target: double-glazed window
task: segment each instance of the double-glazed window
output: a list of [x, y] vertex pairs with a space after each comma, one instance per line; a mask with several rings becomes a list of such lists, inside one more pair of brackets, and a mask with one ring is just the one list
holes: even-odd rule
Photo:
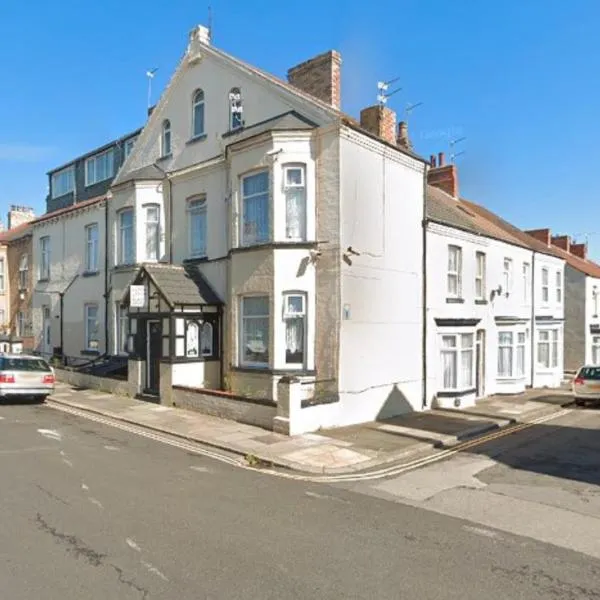
[[302, 293], [285, 293], [283, 299], [283, 316], [285, 327], [285, 363], [288, 365], [305, 365], [306, 361], [306, 294]]
[[109, 149], [109, 150], [91, 157], [86, 160], [85, 167], [85, 185], [90, 186], [108, 179], [112, 177], [114, 173], [114, 153], [113, 149]]
[[556, 276], [556, 302], [560, 304], [561, 302], [562, 304], [563, 290], [563, 273], [560, 271], [556, 271], [555, 278]]
[[0, 258], [0, 293], [3, 293], [5, 290], [5, 260], [4, 258]]
[[199, 89], [194, 92], [192, 103], [192, 138], [202, 136], [205, 132], [205, 102], [203, 90]]
[[543, 303], [549, 303], [549, 272], [547, 268], [542, 268], [541, 272], [542, 300]]
[[146, 247], [145, 258], [149, 261], [157, 261], [160, 257], [160, 206], [155, 204], [144, 206], [145, 222], [145, 241]]
[[526, 332], [520, 332], [506, 331], [498, 333], [498, 376], [502, 378], [512, 378], [523, 377], [525, 373], [526, 347]]
[[206, 256], [207, 252], [207, 211], [206, 200], [203, 195], [202, 197], [191, 198], [188, 202], [187, 209], [188, 214], [189, 240], [189, 253], [191, 258], [197, 258]]
[[242, 178], [242, 224], [241, 239], [242, 245], [252, 245], [267, 242], [270, 237], [269, 200], [270, 196], [269, 177], [269, 171], [262, 171]]
[[234, 130], [243, 127], [243, 113], [242, 96], [240, 88], [235, 87], [230, 90], [228, 97], [229, 102], [230, 120], [229, 124], [230, 130]]
[[51, 178], [52, 198], [58, 198], [75, 190], [75, 173], [74, 166], [71, 166], [52, 174]]
[[98, 230], [98, 223], [88, 224], [85, 228], [86, 242], [86, 271], [89, 273], [98, 272], [99, 255]]
[[50, 279], [50, 236], [45, 236], [40, 239], [40, 259], [39, 280], [46, 280]]
[[241, 298], [240, 306], [241, 319], [240, 338], [240, 361], [242, 365], [264, 367], [269, 365], [270, 321], [269, 296], [248, 296]]
[[161, 140], [160, 149], [161, 157], [166, 157], [170, 155], [172, 151], [171, 142], [171, 126], [170, 121], [167, 119], [162, 122]]
[[476, 264], [475, 287], [475, 298], [479, 300], [485, 299], [486, 287], [486, 257], [485, 253], [481, 252], [476, 252]]
[[464, 390], [471, 388], [473, 384], [473, 357], [474, 335], [471, 333], [463, 334], [446, 334], [441, 336], [442, 386], [444, 390], [455, 390], [459, 389]]
[[115, 350], [117, 354], [123, 354], [127, 352], [128, 348], [129, 323], [128, 316], [128, 311], [127, 307], [120, 304], [118, 301], [115, 306], [115, 312], [116, 318], [115, 323], [116, 329], [116, 333], [115, 337], [116, 341], [116, 346]]
[[513, 263], [512, 259], [508, 258], [504, 258], [503, 265], [503, 292], [507, 295], [511, 293], [512, 289], [512, 280], [513, 276], [512, 271]]
[[523, 291], [523, 301], [527, 304], [530, 300], [531, 285], [530, 272], [530, 263], [524, 262], [522, 266]]
[[29, 281], [29, 257], [26, 253], [21, 256], [19, 263], [19, 289], [23, 290], [27, 289]]
[[462, 293], [462, 248], [454, 245], [448, 245], [447, 278], [447, 296], [454, 298], [460, 298]]
[[97, 351], [99, 348], [99, 336], [98, 313], [98, 305], [94, 304], [85, 304], [84, 309], [85, 339], [85, 350], [92, 351]]
[[133, 209], [126, 209], [119, 212], [118, 227], [118, 264], [126, 265], [135, 263], [135, 246], [134, 223], [134, 214]]
[[306, 239], [306, 192], [305, 169], [304, 165], [286, 165], [283, 170], [284, 174], [284, 185], [286, 216], [286, 239], [291, 240], [302, 241]]
[[537, 358], [538, 366], [548, 369], [558, 367], [559, 349], [559, 329], [543, 329], [538, 331]]

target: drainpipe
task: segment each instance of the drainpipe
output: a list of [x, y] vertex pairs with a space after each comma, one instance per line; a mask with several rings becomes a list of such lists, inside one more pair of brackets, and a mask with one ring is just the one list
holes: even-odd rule
[[429, 167], [425, 166], [423, 182], [423, 209], [422, 232], [422, 243], [423, 247], [422, 254], [422, 365], [423, 381], [422, 404], [422, 409], [426, 409], [428, 404], [427, 355], [427, 260], [427, 172]]
[[535, 250], [532, 254], [531, 281], [531, 380], [530, 387], [534, 388], [535, 364]]
[[105, 200], [105, 242], [104, 279], [105, 316], [104, 320], [105, 326], [105, 354], [109, 355], [109, 295], [108, 286], [109, 244], [109, 208], [108, 197]]

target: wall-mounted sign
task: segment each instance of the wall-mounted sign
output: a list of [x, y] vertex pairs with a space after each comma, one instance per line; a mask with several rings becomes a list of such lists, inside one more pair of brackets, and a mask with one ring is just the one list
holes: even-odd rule
[[143, 285], [130, 285], [130, 308], [144, 308], [146, 305], [146, 287]]

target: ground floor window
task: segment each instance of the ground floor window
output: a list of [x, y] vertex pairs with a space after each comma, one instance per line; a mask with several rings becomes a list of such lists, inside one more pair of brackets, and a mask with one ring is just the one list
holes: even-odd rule
[[98, 306], [95, 304], [86, 304], [84, 308], [85, 338], [85, 349], [95, 351], [99, 350], [99, 336], [98, 313]]
[[445, 390], [467, 389], [473, 387], [473, 358], [474, 354], [473, 349], [474, 336], [472, 333], [464, 334], [445, 334], [441, 336], [441, 356], [443, 388]]
[[525, 376], [526, 352], [526, 332], [502, 331], [498, 335], [498, 377], [513, 378]]
[[116, 317], [115, 321], [116, 329], [116, 346], [115, 350], [117, 354], [122, 354], [127, 353], [128, 347], [129, 326], [128, 311], [127, 306], [124, 306], [117, 302], [115, 312]]
[[241, 320], [240, 335], [240, 361], [241, 365], [258, 366], [269, 366], [269, 325], [269, 296], [250, 296], [241, 298], [240, 309]]
[[545, 329], [538, 332], [537, 355], [537, 362], [539, 367], [550, 369], [558, 366], [558, 355], [559, 333], [559, 329]]
[[596, 365], [600, 365], [600, 335], [595, 335], [597, 336], [592, 336], [592, 344], [591, 348], [592, 360], [592, 364]]
[[284, 309], [285, 337], [285, 361], [287, 365], [304, 365], [306, 356], [306, 295], [302, 293], [286, 293], [284, 296]]

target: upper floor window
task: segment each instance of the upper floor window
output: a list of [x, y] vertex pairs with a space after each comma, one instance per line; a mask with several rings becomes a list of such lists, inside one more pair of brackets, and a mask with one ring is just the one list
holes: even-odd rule
[[94, 184], [108, 179], [112, 177], [114, 173], [114, 152], [112, 148], [102, 153], [94, 156], [87, 159], [85, 165], [85, 185], [90, 186]]
[[229, 99], [230, 119], [230, 130], [234, 130], [243, 126], [243, 116], [242, 97], [240, 88], [235, 87], [230, 90], [228, 98]]
[[0, 258], [0, 292], [4, 292], [5, 290], [5, 260], [4, 258]]
[[549, 273], [547, 268], [542, 268], [541, 274], [542, 296], [542, 300], [545, 304], [549, 302]]
[[145, 211], [145, 231], [146, 253], [146, 260], [153, 261], [158, 261], [160, 254], [160, 205], [147, 205], [144, 207]]
[[162, 127], [161, 140], [161, 156], [164, 157], [171, 155], [171, 125], [169, 119], [163, 121]]
[[204, 197], [200, 197], [188, 200], [188, 214], [189, 242], [190, 256], [194, 258], [202, 257], [206, 256], [207, 218], [207, 212], [206, 201]]
[[133, 209], [125, 209], [119, 213], [119, 229], [118, 252], [118, 264], [133, 264], [135, 261], [135, 247], [134, 224], [134, 216]]
[[261, 172], [244, 177], [242, 181], [242, 228], [241, 237], [242, 245], [250, 245], [267, 242], [269, 238], [269, 171], [263, 171]]
[[306, 240], [306, 194], [305, 171], [304, 165], [286, 165], [283, 170], [284, 172], [284, 186], [286, 201], [286, 238], [296, 240]]
[[462, 248], [454, 245], [448, 245], [448, 252], [447, 277], [447, 292], [448, 296], [457, 298], [461, 297], [462, 289]]
[[485, 294], [486, 266], [486, 257], [485, 253], [481, 252], [476, 252], [476, 263], [475, 286], [475, 298], [481, 300], [485, 298]]
[[285, 324], [286, 347], [285, 364], [301, 365], [305, 365], [306, 353], [306, 295], [302, 293], [286, 293], [284, 296], [284, 312], [283, 317]]
[[530, 298], [530, 288], [531, 284], [530, 275], [530, 263], [524, 262], [522, 266], [523, 288], [523, 298], [524, 302], [528, 302]]
[[52, 197], [55, 198], [65, 195], [73, 191], [75, 187], [75, 175], [74, 166], [71, 166], [52, 174], [51, 179]]
[[49, 235], [44, 237], [40, 238], [40, 263], [39, 280], [45, 280], [50, 279], [50, 239]]
[[26, 325], [26, 320], [24, 312], [17, 312], [16, 325], [16, 332], [15, 332], [17, 337], [21, 337], [25, 335]]
[[508, 258], [504, 258], [503, 267], [503, 274], [504, 286], [503, 284], [505, 294], [509, 294], [512, 289], [512, 259]]
[[86, 271], [91, 273], [98, 271], [99, 256], [98, 233], [98, 224], [96, 223], [85, 226], [86, 244]]
[[205, 131], [205, 104], [204, 93], [200, 88], [194, 92], [192, 107], [192, 137], [202, 136]]
[[29, 259], [28, 254], [22, 254], [19, 264], [19, 289], [23, 290], [27, 289], [28, 285], [29, 264]]
[[124, 146], [123, 154], [125, 159], [130, 155], [137, 139], [137, 137], [133, 138], [132, 138], [125, 141]]
[[562, 272], [557, 270], [556, 275], [556, 302], [560, 304], [561, 302], [562, 304], [562, 285], [563, 279]]
[[597, 318], [598, 317], [599, 301], [599, 297], [600, 293], [597, 286], [594, 285], [592, 290], [593, 310], [593, 316]]

